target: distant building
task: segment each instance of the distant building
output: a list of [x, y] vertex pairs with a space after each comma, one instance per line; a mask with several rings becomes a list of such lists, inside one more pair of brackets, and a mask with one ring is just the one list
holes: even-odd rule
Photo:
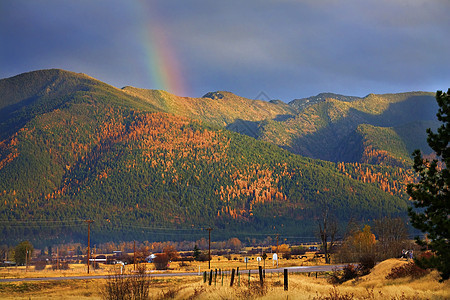
[[147, 259], [145, 259], [147, 263], [152, 263], [154, 259], [155, 257], [156, 259], [156, 255], [154, 254], [150, 254], [150, 255], [145, 258]]

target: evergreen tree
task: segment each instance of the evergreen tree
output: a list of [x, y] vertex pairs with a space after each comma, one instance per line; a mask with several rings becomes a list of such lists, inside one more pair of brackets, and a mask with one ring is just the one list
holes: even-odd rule
[[408, 184], [408, 193], [413, 200], [413, 203], [417, 210], [409, 209], [409, 215], [413, 226], [427, 234], [428, 240], [424, 241], [419, 238], [416, 239], [418, 244], [423, 246], [427, 246], [434, 254], [431, 258], [425, 259], [418, 259], [417, 262], [421, 267], [434, 267], [440, 272], [442, 280], [448, 279], [450, 275], [450, 201], [450, 195], [449, 191], [450, 181], [450, 174], [449, 170], [450, 162], [450, 149], [449, 145], [450, 137], [450, 88], [447, 93], [437, 92], [436, 97], [439, 107], [437, 115], [439, 121], [444, 123], [438, 128], [437, 133], [433, 133], [430, 128], [427, 131], [428, 135], [427, 142], [437, 155], [437, 159], [430, 161], [422, 158], [421, 151], [417, 150], [413, 153], [414, 159], [414, 170], [419, 174], [419, 182], [416, 184]]
[[201, 253], [197, 245], [195, 245], [194, 248], [193, 252], [193, 256], [195, 260], [199, 260], [200, 255]]
[[27, 261], [29, 262], [31, 258], [34, 248], [32, 244], [28, 241], [24, 241], [20, 243], [15, 247], [15, 249], [14, 256], [16, 264], [19, 265], [25, 265]]

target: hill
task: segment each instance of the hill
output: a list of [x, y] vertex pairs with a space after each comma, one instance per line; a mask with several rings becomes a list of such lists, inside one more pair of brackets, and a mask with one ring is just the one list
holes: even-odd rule
[[181, 97], [165, 92], [166, 91], [140, 89], [132, 87], [126, 87], [122, 90], [129, 94], [140, 98], [156, 107], [161, 111], [181, 116], [200, 120], [211, 125], [215, 125], [223, 127], [231, 126], [232, 128], [234, 123], [242, 121], [249, 122], [256, 122], [268, 119], [282, 119], [297, 113], [296, 109], [283, 102], [269, 102], [258, 100], [252, 100], [241, 97], [229, 92], [222, 91], [206, 93], [202, 98]]
[[284, 121], [267, 120], [259, 124], [259, 139], [271, 142], [294, 153], [314, 158], [337, 162], [341, 161], [380, 164], [405, 167], [410, 167], [412, 162], [410, 156], [413, 149], [421, 148], [427, 152], [431, 152], [420, 137], [424, 137], [427, 128], [433, 128], [437, 126], [436, 114], [437, 106], [432, 93], [413, 92], [413, 93], [378, 95], [369, 95], [365, 98], [342, 101], [330, 98], [307, 107], [294, 117]]
[[[228, 92], [211, 92], [200, 98], [179, 97], [162, 91], [146, 90], [127, 87], [122, 90], [131, 95], [138, 97], [165, 112], [198, 120], [275, 144], [293, 153], [313, 158], [337, 162], [341, 161], [392, 165], [393, 166], [410, 167], [412, 162], [410, 155], [414, 149], [421, 148], [428, 154], [432, 151], [420, 137], [424, 137], [427, 128], [435, 128], [437, 124], [436, 114], [437, 106], [433, 93], [417, 92], [378, 95], [370, 94], [363, 98], [326, 93], [307, 98], [293, 100], [289, 104], [279, 101], [268, 102], [243, 98]], [[382, 138], [384, 143], [374, 142]], [[390, 139], [384, 139], [389, 132]]]
[[[5, 117], [0, 125], [2, 136], [0, 145], [0, 222], [2, 226], [1, 243], [13, 243], [28, 237], [41, 245], [65, 241], [84, 241], [87, 232], [81, 221], [88, 219], [96, 220], [91, 232], [94, 242], [114, 240], [128, 240], [189, 239], [204, 235], [202, 228], [213, 226], [220, 237], [258, 235], [282, 232], [299, 236], [310, 236], [316, 227], [314, 219], [328, 205], [343, 224], [351, 217], [369, 219], [375, 216], [404, 214], [406, 210], [404, 183], [410, 175], [407, 170], [359, 164], [339, 164], [311, 159], [295, 155], [272, 144], [229, 131], [219, 126], [167, 112], [152, 97], [178, 98], [161, 91], [130, 92], [131, 88], [120, 90], [84, 75], [60, 70], [43, 70], [0, 80], [2, 103], [0, 114]], [[281, 104], [252, 103], [237, 96], [234, 100], [253, 107], [265, 107], [264, 115], [277, 116], [291, 111]], [[206, 103], [218, 100], [207, 97], [202, 100], [186, 100]], [[149, 93], [159, 96], [143, 97], [142, 93]]]
[[333, 99], [345, 102], [350, 102], [354, 101], [359, 100], [362, 98], [351, 96], [346, 96], [338, 94], [330, 93], [320, 93], [320, 94], [306, 98], [299, 99], [295, 99], [290, 102], [289, 103], [290, 106], [294, 107], [300, 111], [312, 105], [320, 103], [325, 101], [328, 99]]

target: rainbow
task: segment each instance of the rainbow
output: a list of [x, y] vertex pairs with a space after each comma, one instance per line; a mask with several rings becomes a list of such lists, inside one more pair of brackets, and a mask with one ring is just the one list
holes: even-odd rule
[[[141, 16], [142, 27], [141, 30], [144, 51], [146, 56], [146, 67], [152, 88], [164, 90], [179, 96], [187, 96], [188, 91], [181, 71], [181, 67], [177, 58], [175, 50], [165, 34], [163, 23], [157, 16], [158, 15], [155, 6], [148, 7], [148, 4], [153, 1], [143, 1], [137, 0], [136, 2], [142, 4], [137, 7]], [[150, 18], [143, 16], [143, 12], [150, 12]]]

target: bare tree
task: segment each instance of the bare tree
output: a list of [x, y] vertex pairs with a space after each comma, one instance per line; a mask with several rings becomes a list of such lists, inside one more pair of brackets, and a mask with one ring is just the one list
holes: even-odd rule
[[383, 219], [374, 220], [374, 224], [373, 229], [378, 239], [378, 252], [381, 259], [397, 257], [401, 254], [401, 250], [407, 247], [408, 241], [408, 232], [405, 221], [401, 218], [384, 217]]
[[337, 221], [335, 216], [330, 213], [329, 205], [324, 205], [321, 214], [317, 219], [319, 228], [319, 235], [321, 240], [322, 246], [325, 256], [325, 261], [328, 265], [330, 262], [330, 257], [334, 247], [337, 235], [338, 230], [338, 226]]

